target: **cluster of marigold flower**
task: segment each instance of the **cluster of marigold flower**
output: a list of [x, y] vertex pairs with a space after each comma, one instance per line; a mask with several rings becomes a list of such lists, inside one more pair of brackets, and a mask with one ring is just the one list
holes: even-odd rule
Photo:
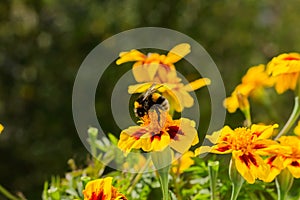
[[[132, 71], [137, 84], [129, 86], [128, 93], [144, 93], [154, 84], [163, 85], [163, 87], [157, 87], [157, 91], [168, 100], [170, 107], [168, 111], [160, 113], [150, 112], [139, 119], [139, 125], [129, 127], [121, 132], [118, 147], [126, 154], [135, 149], [141, 149], [146, 152], [162, 151], [167, 147], [171, 147], [172, 151], [181, 153], [185, 164], [179, 168], [181, 172], [194, 163], [191, 157], [207, 152], [219, 154], [232, 153], [232, 162], [239, 174], [249, 183], [254, 183], [256, 178], [269, 183], [286, 168], [295, 178], [300, 178], [300, 123], [294, 128], [294, 135], [290, 130], [296, 121], [300, 113], [296, 108], [286, 125], [280, 132], [275, 132], [279, 125], [252, 124], [251, 119], [249, 98], [263, 95], [265, 88], [274, 87], [277, 93], [281, 94], [288, 90], [294, 90], [297, 104], [300, 87], [300, 54], [296, 53], [283, 54], [274, 58], [266, 65], [259, 65], [250, 68], [242, 80], [229, 97], [224, 100], [224, 105], [230, 114], [240, 108], [246, 119], [245, 127], [231, 129], [228, 125], [206, 137], [214, 144], [210, 147], [204, 145], [193, 152], [189, 151], [190, 147], [198, 143], [198, 135], [194, 121], [186, 118], [173, 119], [173, 111], [180, 112], [185, 108], [193, 106], [194, 100], [189, 93], [209, 84], [210, 80], [205, 77], [184, 85], [178, 76], [174, 64], [190, 52], [190, 44], [183, 43], [176, 46], [166, 55], [161, 55], [157, 53], [150, 53], [146, 55], [137, 50], [120, 53], [120, 58], [116, 61], [117, 65], [133, 61]], [[124, 195], [119, 193], [112, 185], [112, 178], [107, 178], [90, 181], [83, 192], [86, 199], [127, 199]], [[177, 166], [179, 161], [174, 161], [172, 165]]]
[[[195, 154], [188, 149], [199, 142], [197, 130], [195, 129], [196, 123], [192, 120], [185, 118], [173, 119], [173, 112], [180, 112], [185, 108], [193, 107], [194, 100], [189, 93], [202, 87], [210, 84], [210, 80], [206, 78], [202, 78], [185, 85], [179, 77], [175, 68], [174, 64], [180, 60], [190, 52], [190, 44], [183, 43], [173, 47], [167, 55], [161, 55], [157, 53], [149, 53], [146, 55], [135, 49], [128, 52], [124, 52], [120, 53], [120, 58], [115, 62], [119, 65], [128, 62], [134, 62], [132, 68], [132, 72], [137, 83], [128, 87], [129, 94], [138, 93], [145, 93], [153, 84], [157, 85], [155, 92], [159, 93], [168, 100], [169, 108], [167, 111], [159, 110], [162, 112], [152, 112], [150, 109], [147, 114], [139, 119], [139, 125], [129, 127], [121, 132], [118, 147], [127, 155], [133, 149], [141, 149], [145, 152], [159, 152], [163, 150], [167, 147], [171, 147], [172, 151], [182, 154], [180, 159], [185, 161], [179, 165], [179, 160], [174, 160], [172, 164], [172, 170], [177, 173], [180, 173], [195, 162], [190, 158]], [[96, 185], [108, 183], [107, 185], [111, 184], [111, 178], [96, 180], [87, 184], [84, 194], [86, 199], [91, 199], [92, 195], [103, 195], [108, 192], [97, 189]], [[126, 199], [123, 194], [114, 193], [115, 196], [111, 199]]]

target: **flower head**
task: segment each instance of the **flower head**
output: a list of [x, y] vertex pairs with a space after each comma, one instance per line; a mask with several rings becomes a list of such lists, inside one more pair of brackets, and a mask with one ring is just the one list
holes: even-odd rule
[[[121, 52], [120, 57], [116, 62], [117, 66], [118, 65], [128, 62], [135, 62], [132, 70], [135, 78], [137, 82], [148, 82], [160, 80], [163, 82], [167, 82], [177, 80], [176, 70], [174, 64], [180, 60], [186, 55], [190, 52], [190, 45], [186, 43], [183, 43], [173, 47], [167, 55], [161, 55], [157, 53], [149, 53], [146, 55], [137, 50], [134, 49], [128, 52]], [[169, 74], [169, 77], [165, 76], [165, 74]]]
[[169, 145], [175, 150], [181, 153], [185, 152], [189, 149], [191, 145], [195, 145], [198, 141], [198, 137], [197, 132], [195, 128], [195, 122], [191, 120], [184, 118], [177, 120], [173, 120], [167, 112], [159, 111], [155, 108], [153, 108], [148, 111], [148, 115], [146, 115], [142, 118], [140, 126], [132, 126], [126, 129], [121, 132], [120, 139], [118, 143], [118, 147], [126, 153], [128, 153], [133, 149], [142, 149], [147, 152], [154, 151], [161, 151]]
[[98, 179], [88, 182], [83, 191], [84, 196], [84, 200], [127, 200], [127, 198], [122, 194], [118, 192], [116, 188], [112, 186], [112, 177], [108, 177], [103, 179]]
[[250, 128], [237, 128], [233, 130], [227, 126], [220, 130], [207, 137], [214, 145], [210, 148], [206, 147], [201, 147], [195, 151], [196, 155], [202, 153], [203, 153], [203, 149], [209, 150], [212, 153], [223, 154], [232, 153], [232, 158], [236, 167], [237, 171], [243, 176], [245, 180], [250, 183], [254, 183], [255, 179], [266, 180], [268, 174], [270, 170], [270, 168], [264, 161], [261, 155], [267, 155], [270, 150], [277, 148], [278, 144], [274, 141], [268, 138], [272, 135], [274, 128], [278, 127], [278, 125], [269, 126], [261, 125], [257, 125], [253, 124]]
[[283, 169], [287, 168], [290, 172], [295, 178], [300, 178], [300, 138], [297, 136], [281, 136], [278, 140], [281, 146], [282, 146], [281, 151], [279, 151], [273, 152], [273, 156], [272, 156], [266, 160], [266, 162], [271, 168], [271, 173], [269, 174], [268, 181], [272, 181]]
[[194, 100], [189, 93], [202, 87], [210, 84], [210, 80], [208, 78], [204, 78], [196, 80], [186, 85], [181, 82], [181, 78], [178, 77], [176, 71], [174, 64], [181, 59], [190, 52], [190, 45], [186, 43], [183, 43], [176, 46], [166, 55], [161, 55], [157, 53], [150, 53], [146, 55], [134, 49], [128, 52], [124, 52], [120, 53], [120, 58], [115, 62], [119, 65], [126, 62], [135, 61], [132, 70], [134, 76], [136, 80], [139, 84], [129, 86], [128, 92], [131, 94], [136, 93], [140, 93], [144, 92], [154, 83], [158, 85], [162, 84], [166, 87], [159, 89], [163, 94], [169, 101], [171, 105], [171, 111], [176, 110], [177, 112], [181, 112], [185, 106], [188, 108], [194, 105]]
[[226, 98], [224, 102], [224, 106], [227, 108], [228, 112], [232, 113], [236, 111], [239, 107], [241, 110], [249, 108], [249, 104], [248, 99], [250, 96], [255, 97], [261, 95], [263, 92], [263, 88], [266, 87], [270, 87], [273, 85], [274, 81], [265, 71], [265, 66], [261, 64], [261, 65], [251, 67], [247, 72], [245, 76], [242, 79], [242, 83], [238, 85], [232, 93], [230, 97]]
[[267, 68], [269, 74], [276, 78], [275, 81], [275, 86], [276, 92], [280, 94], [284, 92], [289, 89], [294, 90], [295, 90], [298, 81], [300, 69], [300, 54], [298, 53], [285, 53], [275, 57], [268, 63]]

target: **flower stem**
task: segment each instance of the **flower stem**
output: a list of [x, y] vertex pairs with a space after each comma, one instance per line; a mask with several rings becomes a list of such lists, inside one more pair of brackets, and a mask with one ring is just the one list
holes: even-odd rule
[[232, 159], [231, 158], [229, 169], [229, 176], [231, 180], [232, 184], [232, 187], [231, 200], [236, 200], [238, 196], [244, 182], [244, 180], [242, 176], [239, 173], [236, 168], [235, 163], [234, 164]]
[[10, 192], [0, 185], [0, 194], [1, 194], [5, 195], [3, 196], [10, 200], [20, 200], [20, 198], [16, 197], [10, 193]]
[[171, 151], [169, 146], [164, 149], [165, 150], [151, 152], [151, 155], [153, 163], [158, 172], [159, 176], [159, 180], [160, 180], [163, 197], [163, 200], [169, 200], [168, 183], [168, 177], [170, 169], [170, 165], [172, 161]]
[[242, 111], [245, 117], [245, 125], [246, 127], [250, 127], [252, 123], [250, 110], [250, 106], [248, 106], [247, 109], [243, 110]]
[[300, 114], [300, 108], [299, 104], [300, 104], [299, 98], [297, 95], [295, 98], [295, 102], [293, 110], [288, 120], [285, 125], [280, 132], [275, 138], [275, 140], [282, 136], [283, 135], [285, 135], [291, 128], [294, 124], [298, 118]]
[[161, 185], [163, 196], [163, 200], [169, 200], [168, 187], [168, 173], [164, 172], [159, 172], [160, 171], [162, 170], [158, 170], [159, 173], [159, 177]]
[[218, 172], [219, 168], [219, 161], [210, 161], [209, 160], [208, 165], [210, 180], [211, 197], [211, 200], [216, 200], [217, 198], [216, 188]]
[[290, 190], [293, 184], [293, 179], [294, 179], [292, 175], [286, 167], [285, 169], [281, 171], [281, 173], [277, 176], [276, 181], [276, 185], [278, 196], [278, 200], [283, 200], [287, 199], [289, 190]]

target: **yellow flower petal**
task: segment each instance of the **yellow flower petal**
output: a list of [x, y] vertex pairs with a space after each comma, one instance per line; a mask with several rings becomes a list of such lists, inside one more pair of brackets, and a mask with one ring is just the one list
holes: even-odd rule
[[175, 133], [176, 134], [176, 138], [175, 138], [171, 141], [170, 146], [175, 150], [180, 153], [183, 153], [187, 151], [191, 146], [196, 136], [197, 138], [198, 136], [198, 135], [197, 131], [194, 126], [195, 125], [194, 121], [190, 120], [186, 118], [182, 118], [179, 120], [174, 120], [180, 123], [177, 124], [179, 125], [179, 129], [177, 133]]
[[269, 74], [272, 74], [272, 76], [277, 76], [282, 74], [291, 73], [300, 72], [300, 54], [298, 53], [285, 53], [273, 58], [267, 65], [268, 69], [267, 69]]
[[225, 138], [229, 137], [230, 135], [234, 134], [234, 131], [228, 126], [224, 126], [221, 130], [213, 132], [214, 133], [210, 135], [206, 135], [206, 138], [211, 142], [214, 144], [219, 143], [217, 142], [222, 142], [224, 139]]
[[238, 99], [236, 95], [231, 95], [233, 96], [228, 97], [224, 100], [223, 105], [228, 111], [230, 113], [232, 113], [237, 112], [235, 111], [239, 108], [239, 104]]
[[184, 86], [184, 89], [189, 92], [194, 91], [198, 89], [207, 85], [210, 85], [211, 82], [210, 79], [206, 78], [202, 78], [200, 79], [199, 79], [188, 84]]
[[251, 131], [257, 136], [258, 136], [259, 139], [266, 139], [271, 137], [273, 133], [274, 129], [279, 127], [278, 124], [270, 125], [261, 125], [253, 124], [251, 127]]
[[213, 147], [207, 146], [202, 146], [200, 147], [195, 149], [195, 156], [201, 155], [202, 154], [211, 152], [212, 148]]
[[267, 179], [268, 175], [270, 171], [270, 167], [266, 164], [265, 164], [263, 160], [260, 156], [251, 153], [245, 154], [241, 152], [243, 151], [233, 151], [232, 155], [235, 162], [236, 167], [238, 171], [248, 183], [252, 184], [254, 183], [256, 178], [263, 180]]
[[117, 66], [118, 65], [128, 62], [137, 61], [141, 61], [146, 59], [146, 56], [144, 54], [137, 50], [134, 49], [128, 52], [122, 52], [119, 54], [120, 58], [116, 61]]
[[178, 62], [180, 60], [185, 56], [190, 53], [191, 49], [190, 50], [190, 45], [188, 43], [184, 43], [177, 45], [171, 49], [166, 58], [164, 61], [165, 64], [169, 64]]
[[149, 89], [152, 85], [154, 83], [150, 83], [150, 82], [148, 83], [144, 83], [132, 85], [131, 84], [128, 88], [128, 93], [130, 94], [139, 93], [143, 93], [147, 91], [147, 89]]
[[298, 81], [300, 70], [300, 54], [298, 53], [285, 53], [273, 58], [268, 64], [268, 73], [275, 77], [275, 87], [276, 91], [280, 94], [284, 92], [289, 89], [294, 90]]
[[132, 126], [127, 129], [123, 130], [120, 135], [120, 139], [118, 143], [118, 147], [126, 153], [124, 154], [128, 154], [131, 150], [132, 149], [138, 149], [142, 147], [143, 139], [140, 138], [149, 131], [148, 130], [148, 129], [144, 127], [136, 126]]
[[132, 70], [134, 77], [137, 82], [149, 82], [153, 81], [155, 75], [160, 64], [157, 62], [152, 62], [148, 64], [143, 64], [142, 62], [138, 62], [134, 64]]
[[142, 146], [142, 148], [143, 150], [148, 152], [153, 151], [161, 151], [167, 147], [170, 143], [170, 137], [167, 133], [163, 132], [160, 134], [158, 134], [148, 138], [147, 140], [143, 140], [145, 141]]
[[275, 88], [278, 94], [281, 94], [287, 90], [292, 89], [290, 90], [295, 90], [298, 81], [299, 75], [299, 73], [286, 73], [288, 74], [283, 74], [278, 76], [275, 78], [276, 82], [275, 84]]
[[283, 161], [279, 156], [273, 156], [271, 157], [267, 159], [266, 159], [265, 163], [267, 163], [270, 167], [270, 172], [267, 177], [262, 181], [267, 182], [272, 182], [281, 171], [283, 168], [284, 170]]
[[300, 159], [294, 159], [287, 167], [290, 172], [293, 176], [293, 177], [298, 178], [300, 178]]

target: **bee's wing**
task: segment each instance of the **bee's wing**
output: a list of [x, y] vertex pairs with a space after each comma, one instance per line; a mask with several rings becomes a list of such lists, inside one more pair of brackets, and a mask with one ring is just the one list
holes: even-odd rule
[[149, 116], [151, 121], [151, 125], [152, 125], [154, 129], [158, 129], [161, 130], [165, 125], [167, 118], [168, 113], [162, 106], [158, 104], [155, 104], [149, 109], [148, 114]]

